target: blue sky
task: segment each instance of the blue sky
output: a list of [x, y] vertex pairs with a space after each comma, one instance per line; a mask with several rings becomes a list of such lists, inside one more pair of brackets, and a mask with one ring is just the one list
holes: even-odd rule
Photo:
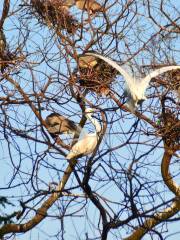
[[[11, 190], [1, 189], [1, 195], [10, 196], [11, 201], [19, 207], [19, 200], [23, 200], [27, 199], [35, 193], [33, 187], [37, 190], [47, 190], [51, 182], [58, 182], [61, 178], [63, 171], [67, 165], [66, 160], [52, 149], [51, 154], [46, 154], [47, 146], [42, 144], [36, 144], [31, 141], [26, 141], [16, 137], [15, 136], [10, 147], [2, 140], [0, 146], [2, 153], [0, 161], [2, 171], [0, 177], [1, 188], [8, 185], [12, 180], [12, 186]], [[44, 118], [51, 111], [56, 110], [65, 115], [78, 122], [80, 118], [79, 114], [80, 110], [76, 103], [64, 104], [67, 95], [62, 95], [64, 86], [67, 81], [67, 66], [64, 58], [59, 64], [59, 48], [64, 53], [63, 47], [53, 38], [51, 33], [45, 28], [40, 28], [39, 25], [35, 24], [35, 20], [28, 20], [21, 25], [17, 18], [21, 16], [17, 13], [16, 17], [12, 17], [6, 23], [4, 29], [9, 44], [12, 49], [15, 48], [19, 40], [16, 28], [18, 26], [21, 30], [21, 39], [26, 30], [26, 25], [28, 25], [30, 30], [29, 40], [23, 50], [32, 52], [32, 54], [26, 58], [30, 61], [29, 65], [23, 65], [20, 67], [21, 71], [16, 78], [24, 88], [26, 92], [31, 92], [32, 86], [31, 82], [32, 76], [27, 68], [42, 58], [43, 47], [47, 45], [48, 57], [53, 56], [53, 60], [48, 62], [49, 66], [44, 62], [35, 68], [34, 67], [35, 85], [37, 92], [47, 80], [46, 75], [51, 76], [53, 83], [49, 90], [47, 95], [50, 99], [55, 93], [61, 100], [61, 106], [53, 102], [41, 104], [44, 109], [42, 115]], [[94, 168], [99, 168], [95, 175], [97, 179], [106, 178], [105, 183], [96, 180], [92, 181], [92, 186], [95, 191], [104, 197], [116, 202], [121, 202], [124, 197], [120, 190], [121, 185], [125, 188], [125, 172], [129, 166], [132, 156], [136, 159], [150, 147], [143, 143], [147, 140], [146, 136], [135, 134], [133, 140], [135, 141], [139, 140], [142, 144], [137, 148], [133, 144], [120, 147], [111, 154], [115, 154], [119, 161], [110, 161], [110, 155], [109, 155], [98, 160]], [[98, 236], [98, 230], [94, 227], [98, 225], [98, 213], [96, 208], [89, 202], [84, 209], [76, 214], [76, 217], [67, 217], [64, 222], [65, 230], [65, 240], [78, 239], [85, 239], [86, 231], [90, 237]], [[129, 135], [127, 133], [131, 125], [136, 122], [137, 118], [131, 118], [130, 114], [122, 112], [118, 110], [115, 116], [111, 111], [107, 112], [108, 120], [114, 120], [113, 125], [109, 124], [106, 134], [100, 148], [101, 154], [106, 151], [109, 146], [115, 147], [124, 143], [127, 139]], [[23, 239], [61, 239], [61, 233], [56, 237], [52, 237], [62, 223], [60, 219], [58, 221], [56, 216], [61, 216], [63, 204], [68, 204], [66, 197], [62, 197], [49, 212], [55, 218], [44, 220], [34, 229], [28, 233], [16, 236], [18, 240]], [[149, 26], [145, 19], [146, 13], [139, 6], [139, 14], [138, 18], [129, 23], [132, 28], [125, 33], [125, 38], [130, 47], [131, 51], [135, 52], [146, 38], [155, 32], [155, 28], [152, 22]], [[151, 153], [148, 158], [144, 157], [138, 162], [139, 168], [137, 172], [140, 176], [146, 176], [150, 184], [151, 180], [155, 179], [160, 182], [152, 187], [152, 192], [168, 190], [161, 182], [160, 165], [163, 150], [159, 147], [158, 151]], [[24, 106], [13, 106], [7, 110], [12, 126], [19, 129], [28, 130], [32, 136], [42, 137], [40, 130], [36, 131], [32, 130], [33, 126], [39, 124], [31, 110]], [[134, 67], [144, 64], [149, 64], [152, 57], [152, 53], [145, 50], [139, 53], [131, 62]], [[109, 56], [120, 61], [127, 61], [128, 56], [125, 50], [124, 41], [119, 40], [117, 48], [118, 50], [116, 55], [112, 54]], [[96, 105], [106, 108], [116, 106], [110, 100], [106, 102], [103, 98], [98, 98], [93, 94], [89, 94], [88, 99]], [[112, 181], [108, 183], [107, 178], [100, 164], [107, 168], [111, 177], [110, 166], [119, 170], [116, 181], [116, 184]], [[114, 40], [110, 46], [111, 36], [104, 36], [102, 44], [107, 53], [111, 53], [115, 45]], [[76, 205], [76, 200], [81, 207], [86, 201], [85, 197], [73, 200], [67, 212], [69, 214], [78, 210], [78, 205]], [[109, 239], [120, 239], [124, 233], [130, 234], [126, 229], [119, 228], [117, 231], [113, 231], [109, 235]], [[89, 40], [92, 32], [89, 29], [84, 35], [84, 40], [77, 43], [79, 53], [81, 53], [83, 48]], [[120, 83], [122, 83], [122, 78], [118, 77], [114, 85], [114, 89], [121, 93], [122, 89]], [[177, 51], [174, 56], [176, 63], [179, 63], [178, 55], [180, 46], [178, 42], [173, 40], [174, 47]], [[176, 232], [178, 228], [178, 222], [171, 224], [166, 235]], [[157, 48], [157, 62], [162, 63], [167, 61], [165, 54], [159, 54]], [[76, 178], [73, 175], [66, 186], [70, 188], [77, 185]], [[145, 113], [151, 118], [155, 118], [152, 113], [148, 113], [148, 107], [149, 101], [143, 105]], [[83, 169], [86, 163], [86, 159], [84, 158], [79, 160], [78, 169]], [[116, 203], [111, 205], [116, 213], [122, 208]], [[167, 191], [162, 194], [166, 200], [173, 196]], [[138, 125], [138, 129], [147, 129], [147, 123], [142, 123]], [[93, 23], [98, 27], [102, 21], [100, 18], [96, 18]], [[158, 10], [154, 13], [160, 22], [165, 23], [161, 16], [157, 16]], [[80, 189], [75, 189], [71, 192], [78, 194], [84, 194]], [[117, 7], [110, 13], [113, 19], [113, 14], [119, 11]], [[137, 40], [137, 29], [140, 29], [138, 38], [142, 40], [141, 44]], [[20, 174], [14, 169], [13, 165], [20, 168], [21, 172]], [[64, 76], [57, 75], [57, 69], [66, 75]], [[34, 174], [32, 179], [27, 175], [32, 173], [32, 169], [34, 169]], [[180, 4], [175, 1], [171, 1], [177, 8]], [[178, 13], [171, 10], [169, 14], [174, 15], [178, 15]], [[172, 236], [168, 239], [176, 240], [178, 235]], [[119, 30], [125, 22], [125, 20], [119, 23]], [[155, 200], [157, 205], [161, 200], [158, 196]], [[82, 220], [82, 219], [87, 213], [89, 220]], [[157, 143], [158, 139], [151, 138], [151, 142]], [[19, 156], [18, 151], [19, 146], [23, 156]], [[86, 129], [94, 129], [88, 123]], [[12, 155], [12, 159], [10, 159], [9, 148], [11, 149]], [[100, 50], [101, 42], [95, 46]], [[8, 207], [5, 211], [10, 212], [12, 208]], [[15, 184], [24, 183], [18, 188]], [[16, 3], [16, 9], [18, 5], [18, 1], [11, 1]], [[38, 50], [38, 56], [33, 54]], [[147, 189], [145, 189], [143, 194], [147, 194]], [[143, 240], [150, 239], [148, 235]], [[145, 206], [152, 207], [152, 203]], [[162, 231], [166, 231], [165, 224]], [[75, 64], [71, 62], [72, 69]], [[137, 67], [133, 69], [137, 73]], [[146, 197], [143, 202], [146, 203], [147, 199]], [[13, 208], [13, 210], [19, 210], [19, 208]], [[120, 217], [126, 217], [126, 213]], [[179, 169], [178, 163], [175, 168]], [[154, 105], [158, 104], [156, 99]], [[34, 205], [38, 202], [34, 200]], [[12, 87], [11, 92], [15, 91]], [[172, 51], [168, 50], [171, 55]], [[131, 13], [133, 17], [133, 9]], [[117, 121], [121, 120], [121, 124]]]

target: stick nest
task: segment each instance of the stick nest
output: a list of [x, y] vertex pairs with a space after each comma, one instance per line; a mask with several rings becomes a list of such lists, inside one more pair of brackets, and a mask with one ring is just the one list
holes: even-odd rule
[[16, 65], [23, 60], [23, 56], [18, 55], [18, 49], [12, 52], [13, 51], [10, 51], [6, 42], [6, 37], [3, 31], [1, 29], [0, 31], [0, 72], [3, 73], [6, 69], [7, 68], [12, 65]]
[[72, 77], [69, 81], [71, 85], [79, 85], [79, 86], [89, 90], [97, 93], [98, 94], [104, 94], [106, 95], [115, 79], [116, 75], [120, 73], [119, 72], [108, 64], [104, 62], [104, 61], [93, 56], [79, 56], [78, 63], [78, 68], [76, 68], [74, 72]]
[[172, 146], [177, 144], [178, 146], [180, 143], [180, 121], [176, 115], [170, 109], [166, 109], [165, 113], [162, 113], [161, 118], [160, 116], [161, 124], [161, 128], [159, 132], [162, 134], [163, 138], [167, 145]]
[[174, 70], [169, 73], [171, 78], [169, 79], [171, 79], [171, 83], [170, 83], [172, 87], [172, 89], [177, 91], [180, 96], [180, 70], [178, 69], [179, 70]]
[[60, 29], [66, 29], [68, 33], [75, 33], [76, 31], [80, 26], [75, 18], [69, 13], [68, 8], [69, 7], [65, 6], [65, 1], [61, 0], [31, 0], [30, 3], [31, 10], [31, 14], [35, 15], [35, 16], [39, 21], [40, 23], [53, 26], [54, 27]]

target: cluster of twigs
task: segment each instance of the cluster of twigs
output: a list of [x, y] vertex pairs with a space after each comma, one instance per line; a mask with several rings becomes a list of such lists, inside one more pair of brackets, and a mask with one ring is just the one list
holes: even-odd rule
[[180, 98], [180, 70], [175, 70], [173, 71], [172, 71], [168, 74], [171, 74], [171, 83], [172, 89], [177, 91]]
[[55, 28], [62, 29], [66, 29], [68, 33], [74, 33], [79, 27], [78, 21], [69, 13], [68, 8], [65, 4], [63, 0], [47, 0], [49, 1], [41, 0], [31, 0], [29, 5], [30, 9], [30, 14], [32, 14], [38, 19], [39, 23], [54, 27]]
[[[79, 58], [78, 66], [75, 70], [73, 75], [70, 79], [70, 84], [74, 85], [78, 85], [83, 88], [97, 93], [98, 94], [105, 94], [108, 89], [110, 89], [111, 86], [114, 81], [117, 74], [120, 74], [115, 69], [100, 59], [96, 59], [96, 58], [91, 56], [91, 60], [89, 60], [85, 59], [86, 58], [90, 58], [88, 55], [88, 57], [83, 57], [83, 56]], [[81, 60], [84, 58], [84, 60], [84, 61]]]
[[163, 138], [165, 142], [168, 146], [173, 145], [180, 144], [180, 121], [176, 115], [170, 109], [166, 109], [164, 113], [162, 113], [161, 122], [161, 126], [162, 126], [160, 131], [162, 134]]
[[5, 70], [8, 66], [13, 65], [16, 63], [17, 63], [18, 60], [22, 60], [22, 58], [17, 56], [18, 55], [17, 50], [13, 52], [9, 50], [8, 46], [6, 42], [6, 38], [2, 29], [0, 29], [0, 69], [1, 73], [4, 73]]

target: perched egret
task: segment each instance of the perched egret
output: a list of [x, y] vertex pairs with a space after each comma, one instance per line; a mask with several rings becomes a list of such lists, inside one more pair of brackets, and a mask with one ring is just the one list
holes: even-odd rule
[[125, 93], [128, 98], [128, 100], [127, 105], [133, 113], [139, 103], [140, 105], [145, 99], [146, 101], [145, 93], [146, 89], [148, 86], [151, 79], [158, 76], [159, 75], [168, 71], [174, 70], [176, 69], [180, 69], [180, 66], [171, 66], [163, 67], [154, 71], [150, 73], [145, 77], [140, 79], [137, 79], [131, 76], [120, 66], [117, 63], [110, 59], [99, 54], [88, 52], [90, 53], [85, 53], [85, 55], [91, 55], [99, 58], [103, 60], [109, 64], [114, 68], [119, 71], [121, 75], [125, 78], [126, 84], [126, 86]]
[[101, 131], [101, 126], [96, 119], [95, 119], [91, 116], [92, 114], [95, 110], [90, 108], [87, 108], [85, 111], [86, 116], [92, 123], [95, 127], [96, 131], [94, 133], [90, 133], [86, 135], [86, 136], [81, 139], [74, 145], [73, 146], [71, 150], [67, 156], [66, 159], [72, 159], [75, 157], [81, 156], [85, 156], [91, 154], [95, 149], [97, 145]]
[[80, 126], [78, 126], [72, 121], [57, 113], [53, 113], [49, 115], [48, 115], [45, 120], [48, 127], [47, 129], [48, 131], [52, 136], [52, 137], [56, 137], [57, 135], [62, 134], [79, 133], [79, 135], [82, 129]]

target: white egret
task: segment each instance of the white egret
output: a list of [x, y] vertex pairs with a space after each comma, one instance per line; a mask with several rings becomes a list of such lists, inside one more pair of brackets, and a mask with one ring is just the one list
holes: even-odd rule
[[87, 108], [85, 111], [86, 116], [92, 123], [95, 127], [96, 131], [94, 133], [90, 133], [88, 134], [77, 142], [75, 145], [73, 145], [71, 150], [67, 156], [66, 159], [72, 159], [75, 157], [81, 156], [85, 156], [91, 154], [95, 149], [97, 145], [101, 131], [101, 126], [96, 119], [95, 119], [91, 116], [92, 114], [95, 110], [90, 108]]
[[48, 132], [53, 136], [51, 137], [55, 137], [60, 134], [67, 134], [76, 133], [80, 134], [80, 133], [82, 129], [80, 126], [78, 126], [72, 121], [57, 113], [53, 113], [49, 115], [48, 115], [45, 120], [48, 127], [47, 128]]
[[140, 79], [136, 79], [136, 78], [131, 76], [120, 66], [117, 63], [110, 59], [99, 54], [88, 52], [90, 53], [85, 53], [85, 55], [91, 55], [99, 58], [103, 60], [120, 72], [120, 73], [124, 78], [126, 82], [126, 86], [125, 93], [127, 95], [128, 99], [127, 105], [133, 113], [139, 103], [140, 104], [145, 100], [146, 100], [145, 92], [147, 87], [148, 87], [149, 83], [152, 78], [156, 77], [161, 74], [171, 70], [180, 69], [180, 66], [171, 66], [163, 67], [154, 71], [150, 73], [145, 77]]

